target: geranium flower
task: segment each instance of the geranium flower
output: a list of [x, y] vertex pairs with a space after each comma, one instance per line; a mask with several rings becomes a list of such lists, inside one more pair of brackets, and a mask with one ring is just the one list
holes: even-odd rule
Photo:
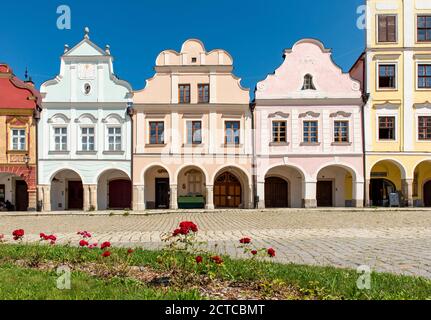
[[103, 250], [103, 249], [111, 247], [111, 243], [109, 242], [103, 242], [100, 248]]
[[213, 262], [219, 265], [223, 263], [223, 261], [221, 257], [219, 256], [214, 256], [211, 258]]
[[104, 251], [102, 254], [102, 256], [106, 258], [107, 257], [111, 256], [111, 252], [109, 251]]
[[243, 244], [250, 244], [251, 243], [251, 239], [249, 238], [244, 238], [240, 240], [240, 243]]
[[258, 251], [256, 250], [252, 250], [251, 253], [253, 255], [257, 255], [258, 253]]
[[199, 264], [203, 262], [203, 260], [202, 256], [197, 256], [196, 259], [195, 258], [197, 264]]
[[173, 234], [174, 237], [180, 235], [187, 235], [191, 232], [195, 233], [198, 232], [198, 228], [196, 224], [192, 222], [188, 221], [184, 221], [180, 223], [179, 228], [174, 231]]
[[132, 249], [128, 249], [127, 253], [130, 254], [134, 253], [134, 250]]
[[14, 240], [21, 240], [23, 237], [25, 233], [23, 229], [20, 229], [13, 231], [12, 236], [13, 234]]
[[80, 231], [78, 232], [77, 233], [77, 234], [82, 236], [84, 238], [91, 238], [92, 236], [89, 232], [85, 231]]
[[79, 244], [81, 247], [85, 247], [89, 246], [89, 243], [87, 241], [83, 240], [82, 239], [79, 243]]
[[270, 257], [275, 257], [276, 253], [274, 249], [273, 248], [269, 248], [267, 252]]

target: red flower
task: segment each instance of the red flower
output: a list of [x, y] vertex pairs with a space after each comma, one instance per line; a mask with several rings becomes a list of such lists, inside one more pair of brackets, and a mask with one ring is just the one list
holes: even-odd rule
[[257, 255], [258, 254], [257, 250], [252, 250], [251, 253], [253, 255]]
[[181, 230], [180, 229], [176, 229], [175, 231], [174, 229], [173, 235], [174, 237], [178, 236], [181, 232]]
[[79, 243], [80, 246], [83, 247], [87, 247], [89, 244], [87, 241], [83, 240], [82, 239]]
[[106, 242], [102, 243], [102, 244], [100, 248], [103, 250], [103, 249], [111, 247], [111, 243], [109, 242]]
[[219, 265], [223, 263], [223, 261], [221, 257], [219, 256], [214, 256], [211, 258], [213, 262]]
[[47, 237], [44, 233], [40, 233], [40, 238], [43, 239], [41, 238], [45, 239]]
[[203, 260], [202, 256], [197, 256], [196, 259], [195, 258], [197, 264], [199, 264], [203, 262]]
[[47, 240], [50, 240], [55, 242], [57, 239], [58, 238], [54, 235], [51, 235], [47, 237]]
[[250, 244], [251, 243], [251, 239], [249, 238], [244, 238], [240, 240], [240, 243], [243, 244]]
[[111, 256], [111, 252], [109, 251], [104, 251], [102, 254], [102, 256], [106, 258], [107, 257]]
[[77, 234], [82, 236], [84, 238], [91, 238], [92, 236], [89, 232], [85, 231], [80, 231], [78, 232], [77, 233]]
[[134, 250], [132, 249], [128, 249], [127, 253], [130, 254], [134, 253]]
[[274, 249], [273, 248], [269, 248], [267, 252], [270, 257], [275, 257], [276, 254]]
[[21, 240], [23, 237], [25, 233], [23, 229], [20, 229], [13, 231], [12, 236], [13, 234], [14, 240]]
[[56, 243], [56, 242], [52, 240], [50, 243], [51, 245], [55, 245]]
[[198, 232], [198, 228], [196, 224], [192, 222], [188, 221], [185, 221], [180, 223], [179, 228], [174, 231], [173, 234], [174, 237], [180, 235], [187, 235], [191, 232], [195, 232], [194, 233]]

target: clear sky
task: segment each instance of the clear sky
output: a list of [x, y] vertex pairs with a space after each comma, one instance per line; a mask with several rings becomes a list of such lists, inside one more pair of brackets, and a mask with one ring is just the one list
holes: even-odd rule
[[[241, 78], [243, 86], [254, 89], [256, 83], [271, 73], [282, 63], [282, 50], [290, 47], [299, 39], [308, 37], [321, 39], [327, 48], [333, 48], [333, 60], [347, 72], [364, 49], [364, 31], [357, 28], [356, 23], [359, 16], [356, 11], [365, 0], [259, 0], [72, 0], [14, 1], [2, 1], [2, 16], [0, 20], [0, 61], [10, 64], [17, 76], [23, 77], [26, 66], [37, 86], [58, 74], [61, 55], [65, 44], [73, 46], [82, 39], [84, 26], [90, 27], [90, 39], [103, 48], [108, 43], [115, 58], [114, 66], [116, 74], [122, 79], [129, 81], [135, 90], [144, 88], [146, 78], [152, 77], [155, 60], [159, 52], [166, 49], [180, 50], [182, 43], [189, 38], [198, 38], [203, 41], [207, 50], [219, 48], [227, 50], [234, 58], [235, 74]], [[61, 30], [57, 29], [57, 7], [64, 4], [71, 8], [71, 30]]]

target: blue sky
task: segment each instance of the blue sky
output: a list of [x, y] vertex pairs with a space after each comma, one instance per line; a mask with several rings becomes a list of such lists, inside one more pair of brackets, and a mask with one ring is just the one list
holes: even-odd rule
[[[317, 38], [324, 42], [325, 46], [333, 49], [333, 58], [346, 72], [364, 49], [364, 32], [356, 27], [357, 7], [363, 4], [364, 0], [320, 0], [316, 1], [286, 0], [146, 0], [64, 0], [60, 1], [50, 0], [37, 1], [22, 0], [18, 1], [2, 1], [2, 17], [0, 21], [0, 61], [9, 63], [19, 77], [23, 77], [26, 65], [37, 86], [58, 74], [61, 55], [65, 44], [74, 45], [82, 39], [84, 26], [90, 26], [90, 39], [103, 48], [108, 43], [115, 58], [115, 73], [121, 78], [130, 82], [135, 90], [143, 88], [146, 80], [154, 74], [153, 68], [158, 52], [167, 49], [180, 50], [182, 43], [189, 38], [200, 38], [208, 49], [222, 48], [231, 53], [234, 59], [235, 74], [242, 78], [242, 85], [254, 89], [256, 83], [271, 73], [282, 63], [282, 49], [291, 47], [297, 40], [307, 37]], [[57, 7], [64, 4], [71, 8], [72, 30], [57, 30]]]

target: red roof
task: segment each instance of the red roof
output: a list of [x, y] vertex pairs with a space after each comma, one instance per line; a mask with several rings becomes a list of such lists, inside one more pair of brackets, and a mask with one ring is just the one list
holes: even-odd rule
[[41, 107], [41, 96], [39, 92], [29, 83], [27, 83], [17, 78], [13, 73], [12, 69], [6, 64], [0, 64], [0, 108], [14, 109], [35, 109]]

